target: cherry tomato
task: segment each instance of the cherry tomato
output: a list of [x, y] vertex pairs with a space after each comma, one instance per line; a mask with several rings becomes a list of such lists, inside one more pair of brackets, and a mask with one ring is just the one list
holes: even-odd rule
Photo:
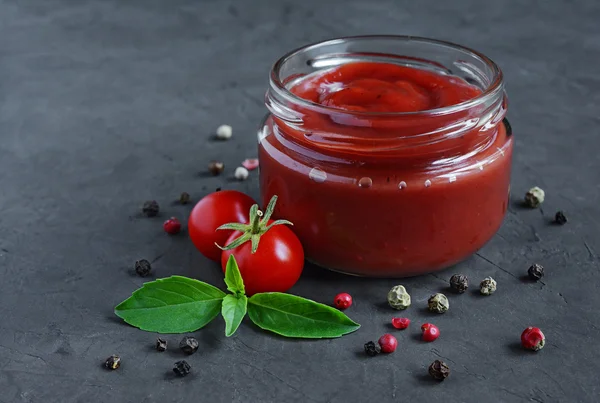
[[[261, 235], [258, 247], [255, 253], [252, 253], [252, 246], [250, 241], [244, 243], [236, 248], [222, 251], [221, 263], [224, 273], [229, 256], [233, 254], [236, 260], [245, 285], [246, 294], [251, 295], [262, 292], [284, 292], [291, 288], [299, 279], [304, 265], [304, 254], [302, 245], [296, 236], [287, 225], [275, 225]], [[235, 231], [224, 244], [228, 245], [241, 236], [243, 232]], [[274, 222], [269, 220], [267, 224]]]
[[201, 199], [195, 206], [190, 215], [188, 222], [188, 230], [190, 238], [196, 247], [203, 255], [212, 260], [217, 261], [221, 259], [222, 250], [217, 247], [215, 243], [221, 246], [225, 245], [227, 240], [233, 231], [229, 230], [215, 230], [221, 225], [232, 222], [247, 223], [248, 217], [248, 212], [251, 206], [257, 203], [249, 196], [236, 190], [225, 190], [212, 193]]

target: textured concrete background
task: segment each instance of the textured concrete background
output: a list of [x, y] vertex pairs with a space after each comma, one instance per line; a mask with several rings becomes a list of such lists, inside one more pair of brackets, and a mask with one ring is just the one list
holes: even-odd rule
[[[598, 401], [600, 276], [599, 196], [600, 4], [596, 1], [355, 1], [256, 1], [137, 1], [0, 0], [0, 402], [371, 402], [404, 401], [591, 402]], [[338, 291], [350, 292], [357, 302], [347, 313], [364, 326], [360, 331], [338, 340], [299, 342], [272, 337], [245, 323], [233, 338], [226, 339], [219, 319], [197, 334], [201, 351], [188, 359], [195, 373], [184, 380], [169, 377], [173, 362], [181, 358], [176, 349], [161, 354], [151, 350], [155, 336], [124, 325], [112, 313], [113, 307], [144, 282], [129, 271], [135, 259], [161, 257], [155, 264], [156, 276], [187, 275], [221, 285], [221, 270], [198, 254], [184, 235], [172, 238], [162, 233], [161, 220], [172, 215], [185, 219], [190, 208], [169, 204], [184, 190], [197, 199], [218, 186], [257, 193], [256, 172], [244, 184], [230, 180], [234, 168], [243, 158], [256, 156], [255, 128], [265, 111], [262, 100], [270, 65], [286, 51], [309, 42], [337, 36], [373, 33], [408, 34], [446, 39], [478, 49], [495, 60], [504, 70], [510, 100], [509, 115], [517, 139], [512, 186], [515, 199], [535, 184], [547, 190], [544, 210], [522, 210], [514, 203], [499, 234], [474, 257], [445, 272], [402, 281], [412, 292], [414, 306], [406, 313], [414, 320], [411, 329], [398, 334], [400, 346], [395, 354], [368, 360], [361, 352], [363, 343], [386, 332], [392, 313], [385, 306], [385, 293], [399, 281], [349, 278], [308, 267], [293, 292], [328, 303]], [[451, 297], [451, 311], [435, 319], [443, 336], [432, 345], [419, 342], [419, 324], [431, 318], [423, 309], [428, 295], [443, 288], [453, 272], [464, 272], [476, 283], [489, 274], [498, 280], [498, 293], [486, 299], [471, 293]], [[536, 355], [519, 348], [519, 334], [528, 325], [542, 327], [549, 344]], [[425, 367], [440, 356], [452, 367], [452, 376], [441, 385], [429, 380]], [[163, 215], [153, 220], [138, 217], [140, 203], [153, 197], [163, 205]], [[219, 179], [200, 175], [209, 158], [225, 160], [228, 175]], [[546, 265], [545, 285], [521, 281], [532, 261]], [[221, 123], [233, 124], [235, 139], [225, 144], [209, 140], [212, 132]], [[102, 361], [113, 352], [122, 355], [123, 367], [114, 373], [103, 370]], [[570, 220], [564, 228], [548, 225], [556, 209], [566, 210]], [[174, 346], [181, 336], [167, 337]]]

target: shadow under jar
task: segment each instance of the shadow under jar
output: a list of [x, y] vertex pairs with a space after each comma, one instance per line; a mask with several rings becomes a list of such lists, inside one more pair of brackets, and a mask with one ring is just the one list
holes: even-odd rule
[[446, 268], [464, 259], [482, 247], [499, 229], [507, 208], [513, 140], [505, 118], [506, 100], [501, 70], [489, 58], [477, 52], [454, 44], [422, 38], [395, 36], [369, 36], [336, 39], [308, 46], [289, 53], [276, 62], [271, 72], [266, 104], [269, 111], [259, 131], [260, 186], [263, 205], [274, 195], [279, 196], [274, 216], [292, 221], [294, 230], [304, 246], [307, 259], [322, 267], [350, 274], [377, 277], [398, 277], [416, 275]]

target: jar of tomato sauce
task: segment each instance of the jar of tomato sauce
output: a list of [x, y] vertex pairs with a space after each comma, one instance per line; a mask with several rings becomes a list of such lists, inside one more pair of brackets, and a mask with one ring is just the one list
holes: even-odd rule
[[336, 39], [307, 46], [289, 53], [276, 62], [271, 72], [266, 104], [269, 111], [259, 131], [260, 186], [263, 204], [274, 195], [279, 196], [274, 216], [292, 221], [308, 260], [331, 270], [362, 276], [393, 277], [416, 275], [446, 268], [468, 257], [484, 245], [500, 227], [507, 208], [513, 141], [505, 116], [507, 103], [501, 71], [493, 61], [477, 51], [446, 42], [422, 38], [395, 36], [368, 36]]

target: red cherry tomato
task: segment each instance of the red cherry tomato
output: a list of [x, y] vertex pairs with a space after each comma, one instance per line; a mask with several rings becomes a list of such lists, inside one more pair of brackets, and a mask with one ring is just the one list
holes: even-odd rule
[[[253, 255], [251, 242], [249, 241], [231, 250], [222, 251], [221, 262], [224, 273], [229, 256], [233, 254], [236, 260], [245, 285], [246, 294], [251, 295], [262, 292], [284, 292], [291, 288], [299, 279], [304, 265], [304, 254], [302, 245], [296, 236], [287, 225], [276, 225], [260, 236], [259, 246]], [[241, 236], [241, 232], [237, 231], [232, 234], [224, 245], [228, 245]], [[270, 219], [267, 224], [273, 223]]]
[[217, 247], [215, 243], [221, 246], [225, 245], [227, 240], [233, 231], [229, 230], [215, 230], [221, 225], [234, 222], [247, 223], [248, 217], [248, 212], [251, 206], [257, 203], [249, 196], [236, 190], [225, 190], [212, 193], [206, 196], [199, 201], [191, 212], [188, 222], [188, 230], [190, 238], [196, 247], [203, 255], [212, 260], [217, 261], [221, 259], [222, 250]]

